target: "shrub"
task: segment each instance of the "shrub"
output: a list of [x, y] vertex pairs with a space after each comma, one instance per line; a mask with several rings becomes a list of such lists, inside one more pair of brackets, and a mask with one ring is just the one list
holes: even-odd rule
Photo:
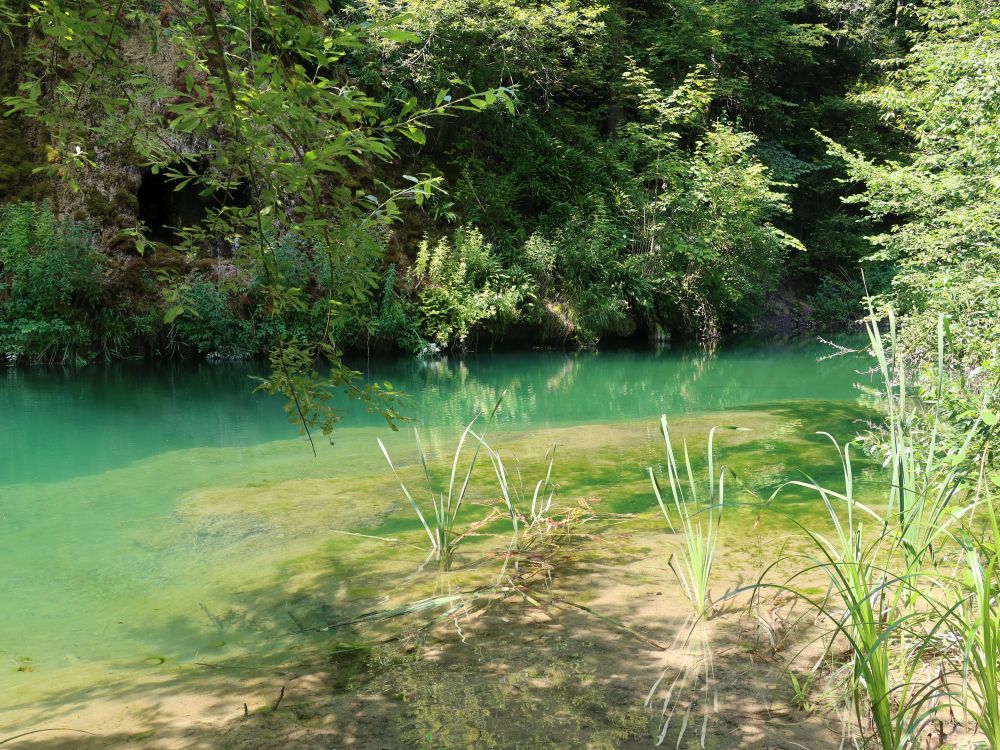
[[420, 334], [420, 316], [417, 306], [409, 299], [401, 295], [396, 288], [398, 274], [396, 266], [390, 266], [383, 277], [381, 294], [372, 302], [369, 316], [365, 319], [365, 331], [368, 337], [383, 345], [396, 346], [406, 352], [417, 353], [424, 349], [426, 343]]
[[869, 264], [863, 279], [859, 272], [856, 278], [846, 278], [842, 276], [828, 275], [822, 278], [816, 290], [808, 299], [812, 311], [811, 316], [812, 323], [821, 329], [830, 330], [845, 329], [858, 326], [859, 322], [865, 315], [863, 301], [868, 294], [877, 295], [885, 293], [891, 284], [892, 268], [886, 264]]
[[181, 293], [181, 302], [186, 312], [173, 322], [173, 344], [182, 351], [193, 351], [199, 354], [217, 356], [224, 358], [243, 358], [261, 352], [263, 332], [256, 328], [252, 319], [236, 315], [234, 298], [240, 291], [233, 285], [220, 285], [204, 280], [198, 280], [189, 284]]
[[467, 227], [456, 232], [453, 247], [445, 238], [432, 245], [427, 238], [420, 243], [413, 275], [418, 310], [422, 318], [422, 331], [427, 340], [443, 347], [466, 348], [471, 331], [477, 326], [490, 321], [496, 329], [517, 316], [522, 291], [502, 274], [500, 266], [495, 260], [492, 247], [475, 228]]
[[116, 305], [102, 298], [104, 261], [93, 247], [90, 232], [83, 225], [57, 219], [48, 207], [29, 203], [8, 205], [0, 215], [0, 348], [11, 359], [21, 358], [38, 363], [72, 363], [89, 361], [99, 353], [108, 351], [97, 325]]

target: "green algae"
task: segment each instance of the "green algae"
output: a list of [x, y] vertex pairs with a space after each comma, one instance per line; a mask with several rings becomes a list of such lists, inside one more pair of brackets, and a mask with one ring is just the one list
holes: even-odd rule
[[[67, 524], [65, 536], [21, 557], [11, 573], [16, 582], [8, 597], [34, 604], [22, 617], [5, 618], [2, 637], [19, 652], [48, 655], [37, 660], [36, 674], [57, 673], [70, 661], [128, 660], [128, 648], [138, 649], [137, 663], [155, 667], [147, 658], [150, 644], [159, 644], [163, 660], [177, 662], [224, 656], [281, 632], [288, 618], [280, 611], [285, 601], [315, 626], [315, 612], [326, 608], [330, 621], [338, 618], [331, 608], [338, 598], [345, 614], [383, 588], [373, 583], [415, 570], [422, 558], [420, 551], [379, 540], [336, 534], [342, 532], [370, 535], [417, 546], [424, 542], [420, 525], [397, 495], [394, 481], [373, 449], [375, 430], [355, 429], [340, 438], [352, 453], [334, 467], [309, 459], [299, 441], [284, 441], [245, 448], [177, 451], [134, 463], [130, 468], [19, 491], [19, 502], [42, 510], [60, 501]], [[659, 524], [644, 469], [660, 460], [647, 444], [647, 426], [641, 422], [504, 432], [493, 441], [500, 452], [518, 452], [527, 477], [542, 471], [544, 446], [557, 445], [556, 479], [560, 486], [557, 504], [592, 497], [601, 511], [637, 514], [633, 530], [656, 529]], [[740, 476], [769, 454], [756, 435], [772, 441], [782, 417], [762, 410], [728, 415], [728, 420], [751, 428], [718, 442], [720, 458]], [[75, 593], [47, 604], [45, 594], [53, 582], [33, 580], [29, 571], [51, 564], [52, 547], [59, 549], [67, 570], [71, 559], [90, 560], [60, 581]], [[478, 500], [463, 510], [459, 524], [474, 523], [500, 500], [485, 471], [475, 478], [470, 495]], [[457, 560], [458, 567], [474, 565], [489, 548], [504, 546], [510, 524], [500, 519]], [[87, 525], [106, 522], [93, 511], [141, 486], [148, 489], [141, 503], [115, 506], [114, 542]], [[832, 458], [809, 438], [792, 436], [783, 441], [781, 450], [790, 463], [797, 453], [813, 468]], [[678, 435], [689, 435], [695, 454], [714, 417], [706, 415], [677, 422]], [[55, 639], [52, 628], [69, 607], [80, 613], [71, 632]], [[747, 507], [734, 506], [732, 528], [751, 522], [759, 510], [747, 494]], [[114, 612], [117, 637], [113, 643], [84, 636], [108, 628], [108, 613]], [[418, 481], [419, 469], [412, 454], [400, 470], [405, 481]], [[804, 497], [787, 502], [786, 512], [808, 503]], [[84, 603], [99, 597], [104, 605], [98, 610]], [[404, 436], [396, 436], [400, 454], [406, 455]], [[87, 549], [88, 538], [100, 543], [102, 550]], [[430, 593], [411, 586], [406, 596]], [[775, 534], [784, 527], [769, 516]], [[173, 509], [160, 515], [158, 506]]]

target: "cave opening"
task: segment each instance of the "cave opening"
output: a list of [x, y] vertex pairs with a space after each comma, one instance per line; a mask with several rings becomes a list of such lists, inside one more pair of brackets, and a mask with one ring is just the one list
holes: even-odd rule
[[177, 182], [169, 179], [163, 172], [156, 173], [148, 169], [143, 171], [136, 197], [138, 202], [137, 216], [146, 226], [149, 239], [160, 242], [173, 243], [179, 239], [177, 230], [183, 227], [196, 225], [203, 221], [207, 213], [207, 207], [214, 199], [202, 197], [200, 188], [192, 181], [178, 189]]

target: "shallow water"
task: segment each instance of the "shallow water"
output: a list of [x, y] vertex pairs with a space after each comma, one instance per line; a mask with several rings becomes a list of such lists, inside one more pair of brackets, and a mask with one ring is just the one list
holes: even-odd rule
[[[353, 559], [355, 540], [333, 530], [385, 535], [416, 532], [375, 444], [380, 435], [403, 467], [416, 457], [408, 429], [392, 435], [379, 417], [350, 404], [333, 446], [320, 443], [317, 458], [287, 422], [279, 402], [252, 394], [254, 366], [168, 365], [0, 372], [0, 709], [14, 709], [21, 724], [45, 718], [55, 709], [128, 687], [133, 681], [242, 653], [278, 653], [275, 642], [293, 635], [300, 623], [336, 619], [337, 598], [366, 595]], [[721, 434], [719, 449], [744, 470], [748, 484], [764, 491], [797, 467], [814, 471], [831, 453], [813, 431], [826, 428], [842, 436], [852, 435], [865, 411], [857, 405], [860, 361], [848, 356], [817, 362], [829, 350], [816, 344], [768, 345], [755, 343], [716, 352], [648, 352], [495, 354], [424, 364], [408, 360], [357, 362], [369, 375], [414, 395], [407, 406], [433, 455], [447, 451], [462, 424], [506, 394], [492, 434], [504, 451], [523, 457], [529, 474], [552, 441], [556, 443], [562, 497], [601, 496], [615, 510], [644, 511], [652, 506], [642, 467], [658, 460], [657, 416], [662, 412], [697, 435], [713, 424], [746, 426], [756, 431], [738, 446]]]

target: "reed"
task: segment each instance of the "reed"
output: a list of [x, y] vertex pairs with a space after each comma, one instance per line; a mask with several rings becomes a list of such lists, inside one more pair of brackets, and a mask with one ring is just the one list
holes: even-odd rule
[[953, 632], [958, 634], [962, 646], [960, 667], [963, 687], [963, 706], [993, 750], [1000, 748], [1000, 614], [997, 609], [1000, 598], [1000, 530], [993, 498], [987, 493], [985, 500], [989, 523], [988, 535], [978, 540], [966, 535], [964, 555], [965, 568], [960, 580], [955, 581], [963, 587], [959, 595], [959, 605], [948, 612]]
[[537, 530], [546, 523], [553, 506], [556, 487], [552, 480], [553, 469], [555, 457], [555, 446], [550, 446], [545, 455], [546, 469], [545, 475], [533, 485], [530, 494], [525, 486], [519, 460], [515, 465], [513, 474], [508, 470], [500, 453], [488, 445], [484, 440], [480, 439], [480, 443], [489, 456], [507, 512], [511, 519], [514, 531], [515, 541], [527, 530]]
[[[378, 444], [404, 494], [426, 533], [431, 545], [431, 553], [441, 570], [449, 570], [463, 535], [456, 532], [456, 523], [467, 494], [482, 442], [481, 436], [475, 435], [472, 430], [478, 417], [466, 426], [459, 439], [453, 454], [450, 473], [447, 484], [439, 488], [434, 481], [428, 467], [427, 457], [420, 439], [419, 431], [414, 429], [416, 444], [427, 487], [427, 499], [424, 504], [430, 508], [426, 514], [420, 504], [400, 477], [381, 439], [377, 439]], [[459, 469], [466, 444], [473, 435], [474, 448], [466, 469], [461, 473]]]
[[960, 449], [948, 453], [939, 443], [941, 422], [940, 407], [943, 399], [945, 379], [945, 318], [939, 315], [937, 326], [937, 361], [935, 384], [929, 410], [910, 404], [910, 384], [905, 363], [898, 353], [895, 316], [892, 310], [887, 310], [889, 351], [873, 308], [869, 305], [869, 314], [865, 322], [870, 344], [882, 384], [888, 442], [886, 460], [890, 475], [889, 510], [896, 518], [886, 520], [897, 528], [908, 572], [915, 573], [920, 570], [925, 558], [972, 506], [961, 501], [969, 466], [968, 451], [980, 425], [979, 419], [968, 432]]
[[671, 439], [665, 414], [660, 423], [666, 451], [666, 467], [671, 503], [666, 502], [652, 467], [648, 471], [655, 497], [671, 531], [683, 534], [684, 539], [675, 563], [672, 555], [669, 565], [680, 583], [698, 618], [708, 615], [712, 608], [710, 592], [711, 574], [715, 558], [723, 512], [725, 488], [725, 469], [721, 468], [716, 476], [714, 460], [714, 427], [709, 433], [707, 451], [708, 474], [707, 495], [699, 495], [686, 440], [683, 445], [685, 478], [681, 476]]
[[[947, 681], [948, 669], [940, 649], [942, 631], [964, 632], [966, 673], [982, 672], [995, 688], [995, 666], [991, 678], [986, 665], [996, 645], [978, 638], [978, 623], [984, 621], [982, 610], [972, 611], [967, 603], [981, 601], [978, 593], [967, 598], [940, 596], [953, 581], [939, 572], [934, 553], [956, 539], [956, 529], [970, 518], [976, 503], [967, 498], [968, 451], [980, 423], [978, 419], [958, 449], [947, 450], [939, 442], [939, 407], [944, 389], [944, 320], [939, 318], [937, 380], [929, 410], [912, 399], [912, 387], [896, 344], [896, 321], [891, 309], [888, 314], [888, 343], [872, 308], [866, 324], [871, 348], [882, 383], [886, 418], [885, 495], [876, 507], [857, 500], [849, 444], [842, 447], [826, 432], [838, 451], [844, 478], [843, 492], [809, 481], [787, 481], [772, 497], [791, 485], [813, 489], [821, 498], [834, 532], [825, 534], [794, 521], [809, 542], [809, 562], [793, 578], [816, 571], [824, 573], [831, 593], [823, 600], [812, 599], [789, 582], [778, 587], [805, 600], [834, 625], [834, 633], [848, 642], [851, 673], [849, 689], [861, 734], [870, 736], [882, 750], [901, 750], [912, 746], [940, 708], [956, 699]], [[979, 690], [984, 705], [990, 702], [989, 690]], [[976, 712], [992, 721], [991, 707]], [[976, 580], [984, 587], [990, 576], [985, 573]], [[979, 674], [971, 681], [980, 686]]]
[[[934, 681], [916, 679], [924, 655], [934, 649], [941, 621], [925, 631], [925, 610], [914, 607], [912, 593], [923, 596], [913, 574], [896, 575], [888, 567], [902, 548], [892, 526], [870, 508], [856, 500], [849, 445], [842, 448], [834, 441], [841, 459], [845, 488], [840, 494], [814, 482], [795, 481], [785, 484], [815, 489], [822, 501], [834, 530], [830, 536], [796, 523], [810, 544], [809, 564], [793, 578], [818, 570], [826, 576], [832, 595], [820, 601], [801, 592], [790, 584], [779, 586], [806, 601], [834, 626], [834, 636], [841, 635], [849, 645], [851, 678], [848, 687], [861, 734], [871, 734], [881, 750], [902, 750], [911, 746], [946, 696]], [[873, 532], [866, 537], [864, 519], [872, 520]]]

